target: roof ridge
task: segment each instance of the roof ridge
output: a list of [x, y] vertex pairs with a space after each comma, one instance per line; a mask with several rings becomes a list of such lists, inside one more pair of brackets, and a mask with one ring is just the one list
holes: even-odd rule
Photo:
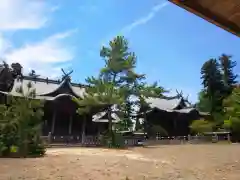
[[[22, 79], [27, 80], [34, 81], [43, 82], [55, 84], [61, 85], [60, 84], [66, 79], [62, 80], [57, 80], [46, 78], [37, 77], [27, 76], [23, 76]], [[80, 83], [68, 82], [72, 85], [70, 86], [77, 87], [86, 87], [87, 85]]]
[[167, 100], [180, 99], [178, 100], [184, 99], [182, 97], [174, 96], [165, 96], [161, 97], [150, 97], [148, 98], [159, 99]]

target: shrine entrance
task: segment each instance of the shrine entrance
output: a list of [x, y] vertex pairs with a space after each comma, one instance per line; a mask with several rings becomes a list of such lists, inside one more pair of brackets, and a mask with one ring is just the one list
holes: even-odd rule
[[[51, 112], [52, 116], [51, 131], [52, 135], [63, 136], [72, 135], [75, 128], [79, 129], [79, 133], [80, 135], [81, 131], [80, 121], [81, 121], [80, 117], [76, 112], [77, 108], [77, 104], [72, 100], [72, 96], [63, 94], [65, 95], [59, 95], [56, 99], [52, 101], [52, 110]], [[75, 127], [74, 129], [72, 128]]]
[[44, 107], [43, 136], [47, 136], [50, 132], [57, 142], [57, 138], [72, 138], [79, 142], [85, 137], [95, 137], [99, 135], [101, 131], [105, 131], [108, 127], [106, 123], [92, 122], [92, 113], [98, 112], [98, 110], [94, 110], [94, 111], [87, 115], [82, 116], [77, 113], [78, 104], [72, 100], [72, 95], [63, 95], [58, 95], [55, 99], [50, 101], [46, 101]]

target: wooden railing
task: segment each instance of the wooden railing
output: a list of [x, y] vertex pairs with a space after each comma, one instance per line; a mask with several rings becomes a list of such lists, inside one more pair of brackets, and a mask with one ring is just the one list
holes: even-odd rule
[[53, 145], [63, 144], [67, 145], [71, 145], [88, 146], [99, 146], [101, 145], [100, 140], [98, 137], [94, 136], [85, 136], [85, 138], [83, 142], [82, 141], [81, 136], [50, 136], [52, 137], [48, 137], [48, 144]]
[[149, 139], [144, 142], [145, 147], [146, 146], [159, 145], [163, 145], [180, 144], [200, 144], [205, 143], [203, 144], [209, 143], [226, 142], [230, 142], [231, 140], [229, 135], [223, 136], [214, 135], [212, 136], [208, 136], [204, 135], [200, 136], [192, 136], [188, 135], [190, 136], [186, 136], [168, 137], [163, 137], [157, 136], [157, 137], [153, 139]]
[[137, 146], [142, 145], [145, 140], [143, 137], [139, 137], [129, 136], [124, 136], [124, 142], [125, 146]]
[[[96, 136], [85, 136], [83, 143], [81, 137], [82, 136], [55, 136], [50, 134], [47, 136], [42, 136], [42, 138], [45, 144], [49, 146], [62, 145], [70, 146], [72, 145], [85, 146], [89, 147], [90, 146], [102, 146], [100, 137]], [[125, 146], [134, 146], [141, 145], [144, 139], [140, 137], [124, 136], [124, 142]]]
[[[229, 136], [225, 137], [211, 136], [187, 136], [167, 137], [161, 137], [157, 136], [156, 138], [152, 139], [147, 139], [147, 140], [142, 137], [126, 136], [124, 136], [124, 143], [126, 147], [142, 145], [148, 146], [159, 145], [164, 145], [191, 144], [212, 143], [218, 142], [221, 141], [230, 142], [230, 138]], [[91, 147], [102, 146], [101, 142], [100, 137], [94, 136], [85, 136], [85, 139], [83, 143], [81, 137], [82, 136], [54, 136], [48, 135], [50, 136], [42, 136], [43, 141], [48, 145], [52, 146], [56, 145], [73, 146], [71, 145], [78, 146], [82, 146]]]

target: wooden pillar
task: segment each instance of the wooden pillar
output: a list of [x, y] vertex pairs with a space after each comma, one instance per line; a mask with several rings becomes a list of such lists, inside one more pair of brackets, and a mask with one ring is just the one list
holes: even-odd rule
[[102, 124], [100, 122], [97, 126], [97, 136], [99, 137], [102, 130]]
[[177, 129], [177, 120], [178, 119], [174, 118], [174, 131], [178, 130]]
[[69, 121], [69, 135], [73, 134], [72, 133], [72, 123], [73, 119], [71, 114], [70, 116]]
[[231, 142], [230, 133], [229, 134], [228, 132], [227, 137], [228, 142]]
[[144, 133], [146, 136], [148, 129], [147, 125], [148, 121], [147, 123], [147, 118], [146, 111], [144, 111], [144, 116], [143, 125]]
[[178, 122], [180, 118], [180, 114], [176, 113], [178, 114], [174, 115], [174, 123], [173, 121], [174, 125], [174, 136], [178, 136], [179, 134], [178, 135], [179, 131], [179, 130], [177, 126], [177, 120]]
[[57, 113], [55, 108], [53, 111], [52, 123], [51, 132], [52, 136], [54, 133], [55, 127], [56, 115]]

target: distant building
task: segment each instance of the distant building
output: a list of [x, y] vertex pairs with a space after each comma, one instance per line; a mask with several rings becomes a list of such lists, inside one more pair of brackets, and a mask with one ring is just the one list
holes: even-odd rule
[[[151, 131], [152, 127], [160, 125], [158, 126], [162, 127], [167, 133], [167, 134], [163, 133], [162, 136], [186, 136], [191, 133], [189, 127], [193, 120], [198, 120], [204, 118], [205, 118], [210, 115], [207, 113], [200, 112], [195, 108], [186, 102], [183, 97], [175, 96], [177, 97], [165, 98], [147, 98], [146, 101], [149, 105], [148, 107], [143, 107], [146, 113], [142, 113], [141, 113], [141, 117], [146, 119], [145, 123], [146, 121], [145, 127], [149, 135], [152, 134]], [[140, 112], [144, 112], [144, 110], [140, 110], [142, 111]], [[161, 132], [159, 132], [160, 134], [161, 136]]]
[[[14, 79], [9, 73], [12, 73], [4, 69], [0, 71], [0, 97], [2, 104], [5, 98], [9, 95], [19, 98], [23, 97], [21, 93], [18, 92], [20, 88], [22, 92], [34, 91], [34, 99], [44, 100], [44, 112], [42, 132], [43, 136], [47, 136], [51, 132], [52, 136], [60, 137], [64, 136], [81, 137], [83, 134], [87, 136], [97, 136], [102, 133], [107, 131], [108, 127], [108, 121], [106, 107], [94, 107], [89, 114], [82, 116], [76, 113], [78, 106], [72, 99], [73, 97], [82, 98], [85, 92], [85, 85], [74, 83], [71, 82], [70, 77], [66, 77], [61, 80], [55, 80], [40, 78], [36, 76], [20, 76]], [[141, 108], [146, 108], [146, 113], [139, 114], [138, 117], [146, 118], [146, 125], [148, 133], [151, 134], [150, 130], [153, 125], [159, 125], [166, 130], [169, 136], [176, 136], [187, 135], [190, 133], [189, 126], [193, 120], [196, 120], [208, 116], [208, 113], [202, 113], [192, 106], [181, 97], [179, 95], [175, 97], [167, 98], [149, 98], [145, 100], [150, 106]], [[120, 121], [117, 108], [113, 106], [114, 112], [112, 115], [112, 122], [116, 123]], [[29, 90], [29, 84], [31, 84], [31, 88]], [[4, 77], [8, 77], [8, 79], [4, 79]]]
[[[44, 112], [42, 132], [44, 136], [48, 135], [50, 131], [53, 136], [75, 136], [81, 138], [83, 131], [86, 136], [96, 136], [103, 132], [107, 130], [108, 126], [108, 121], [106, 117], [106, 107], [97, 107], [93, 109], [88, 115], [82, 116], [76, 113], [78, 106], [72, 99], [74, 97], [79, 98], [83, 97], [85, 90], [85, 86], [80, 84], [72, 83], [69, 77], [64, 78], [60, 81], [29, 76], [23, 76], [19, 78], [13, 79], [12, 86], [8, 92], [7, 89], [1, 88], [0, 95], [2, 100], [8, 95], [15, 96], [13, 97], [21, 98], [23, 94], [19, 93], [19, 88], [22, 88], [22, 92], [27, 92], [31, 90], [35, 91], [35, 99], [45, 100], [44, 103]], [[119, 117], [113, 112], [112, 119], [113, 123], [119, 122]], [[31, 89], [28, 89], [29, 82], [32, 85]], [[86, 119], [86, 122], [83, 120]], [[1, 80], [1, 74], [0, 77]]]

